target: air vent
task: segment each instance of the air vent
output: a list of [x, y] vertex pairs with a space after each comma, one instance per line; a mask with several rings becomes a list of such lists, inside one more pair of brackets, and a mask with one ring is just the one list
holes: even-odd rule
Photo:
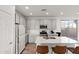
[[47, 9], [41, 9], [41, 11], [47, 11]]

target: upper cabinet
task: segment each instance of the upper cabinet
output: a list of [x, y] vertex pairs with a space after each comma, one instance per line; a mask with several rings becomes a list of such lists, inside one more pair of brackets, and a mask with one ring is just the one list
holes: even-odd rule
[[26, 23], [24, 16], [23, 16], [18, 12], [16, 10], [15, 19], [15, 23], [19, 23], [20, 25], [24, 25], [25, 27], [25, 21]]
[[29, 29], [32, 30], [40, 30], [40, 25], [46, 25], [48, 30], [55, 30], [57, 27], [57, 20], [55, 18], [51, 17], [28, 17], [27, 24], [28, 29], [29, 27], [28, 31]]
[[19, 21], [20, 18], [18, 14], [16, 12], [15, 17], [15, 23], [16, 23], [20, 24], [19, 23], [20, 19]]
[[55, 30], [56, 28], [56, 19], [49, 17], [41, 17], [43, 18], [39, 18], [39, 24], [42, 25], [47, 25], [47, 29], [50, 30]]

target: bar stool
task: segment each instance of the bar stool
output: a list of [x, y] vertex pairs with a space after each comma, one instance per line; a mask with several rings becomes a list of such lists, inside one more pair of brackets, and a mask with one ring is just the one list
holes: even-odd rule
[[69, 47], [68, 50], [69, 50], [74, 54], [79, 54], [79, 46], [78, 46], [75, 48]]
[[52, 51], [54, 51], [54, 53], [59, 54], [65, 54], [66, 52], [66, 46], [55, 46], [57, 47], [52, 47]]
[[48, 46], [39, 46], [38, 44], [37, 48], [36, 52], [37, 50], [37, 53], [41, 54], [45, 54], [48, 53]]

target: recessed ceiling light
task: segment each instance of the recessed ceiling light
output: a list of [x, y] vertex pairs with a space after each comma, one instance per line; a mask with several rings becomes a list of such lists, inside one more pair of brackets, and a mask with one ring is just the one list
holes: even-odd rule
[[29, 9], [29, 7], [27, 6], [24, 8]]
[[60, 15], [63, 15], [63, 12], [60, 12]]
[[46, 16], [47, 15], [50, 13], [46, 12]]
[[32, 13], [29, 14], [32, 15]]
[[79, 12], [75, 13], [78, 14], [79, 14]]

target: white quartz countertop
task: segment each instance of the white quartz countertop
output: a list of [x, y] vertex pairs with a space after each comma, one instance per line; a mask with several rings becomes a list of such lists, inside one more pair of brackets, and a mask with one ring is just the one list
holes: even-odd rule
[[79, 42], [75, 40], [67, 37], [56, 37], [56, 39], [45, 39], [41, 37], [37, 37], [35, 43], [39, 43], [37, 44], [44, 43], [53, 43], [51, 44], [59, 43], [63, 43], [72, 44], [77, 43]]

